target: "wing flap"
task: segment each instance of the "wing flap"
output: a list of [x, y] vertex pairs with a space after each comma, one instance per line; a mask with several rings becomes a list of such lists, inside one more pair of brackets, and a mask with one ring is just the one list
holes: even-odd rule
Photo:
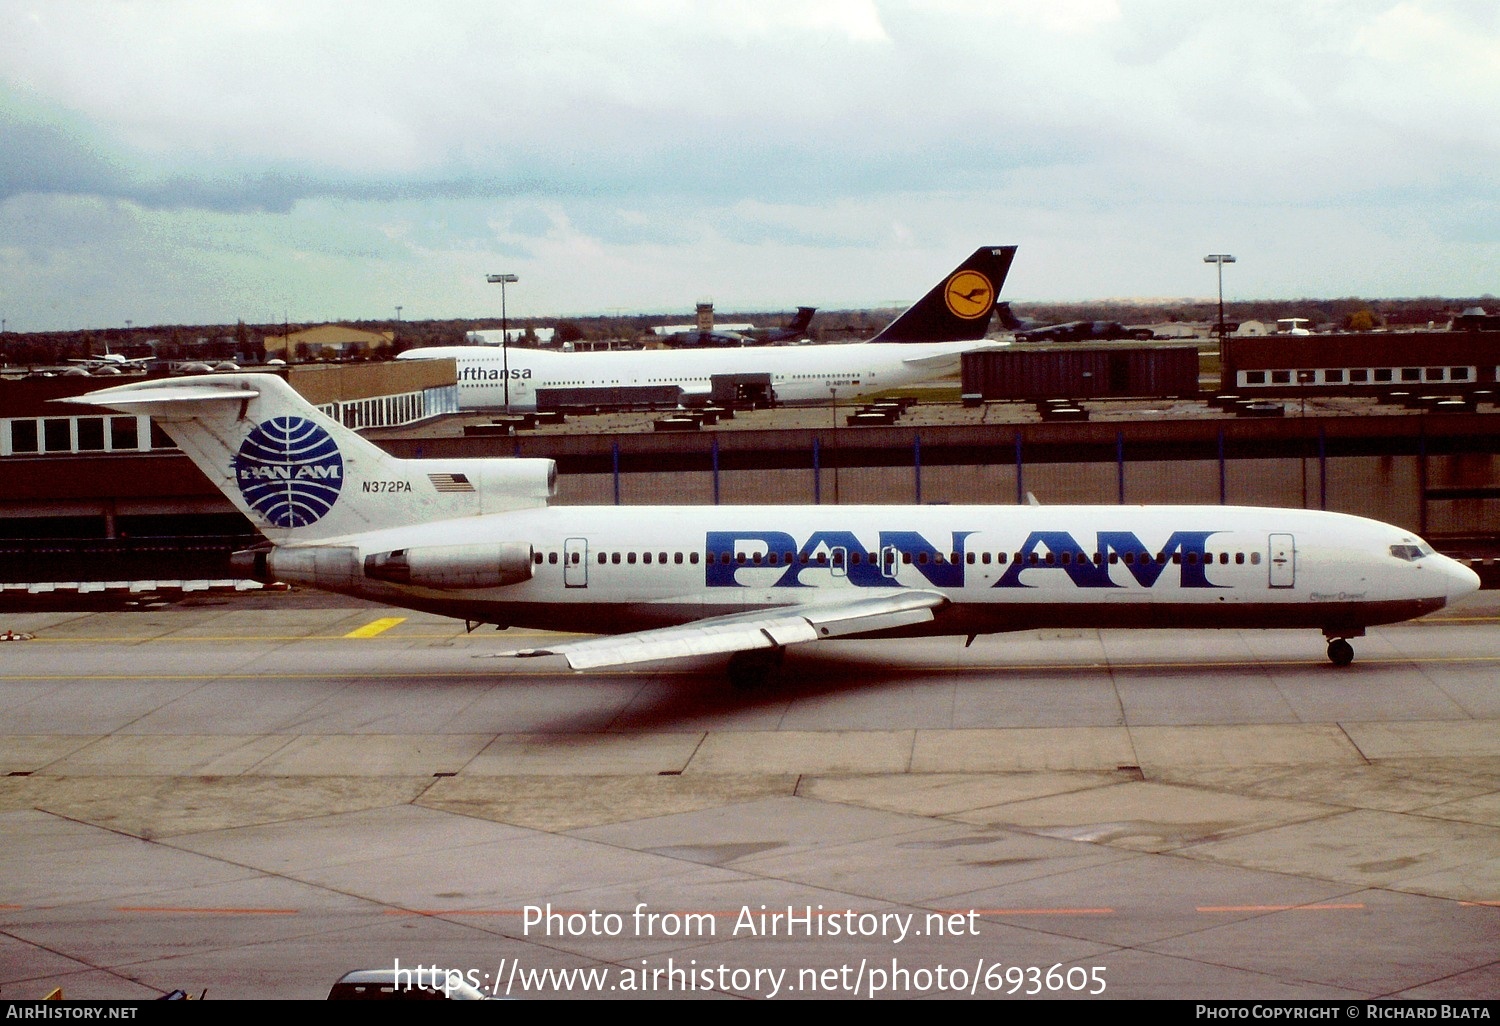
[[935, 592], [910, 592], [845, 602], [793, 607], [707, 619], [686, 624], [619, 635], [561, 642], [549, 646], [496, 653], [503, 657], [563, 656], [571, 668], [580, 670], [681, 658], [780, 647], [828, 638], [869, 634], [933, 620], [935, 610], [947, 604], [947, 598]]

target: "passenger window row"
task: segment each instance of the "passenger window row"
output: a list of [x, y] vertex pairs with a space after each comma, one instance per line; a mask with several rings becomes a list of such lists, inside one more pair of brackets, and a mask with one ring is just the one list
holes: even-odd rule
[[[969, 565], [1020, 563], [1030, 566], [1066, 566], [1075, 564], [1074, 553], [985, 553], [899, 553], [902, 565], [939, 565], [965, 563]], [[708, 552], [705, 557], [707, 564], [765, 566], [792, 565], [845, 566], [845, 552], [836, 549], [832, 554], [824, 550], [815, 554], [788, 552], [782, 553]], [[597, 552], [596, 560], [599, 565], [669, 565], [699, 565], [699, 553], [633, 552]], [[1167, 564], [1200, 565], [1200, 555], [1196, 552], [1151, 553], [1109, 552], [1107, 560], [1110, 565]], [[1204, 553], [1201, 558], [1202, 565], [1261, 565], [1261, 552], [1222, 552]], [[879, 565], [878, 554], [855, 551], [847, 555], [849, 565]], [[556, 565], [563, 561], [555, 550], [547, 553], [534, 552], [534, 565]], [[1104, 553], [1095, 552], [1091, 555], [1079, 552], [1075, 563], [1102, 566], [1107, 561]], [[567, 564], [580, 565], [582, 555], [575, 551], [566, 554]], [[894, 566], [896, 552], [886, 554], [885, 566]]]

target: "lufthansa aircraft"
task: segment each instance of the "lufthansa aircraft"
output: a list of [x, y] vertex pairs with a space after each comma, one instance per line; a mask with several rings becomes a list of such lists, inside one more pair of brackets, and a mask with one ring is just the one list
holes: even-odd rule
[[518, 656], [560, 655], [579, 669], [729, 652], [731, 680], [749, 684], [771, 672], [786, 646], [853, 636], [974, 635], [1048, 627], [1305, 628], [1323, 632], [1332, 662], [1346, 665], [1366, 627], [1426, 615], [1477, 589], [1478, 576], [1398, 526], [1331, 512], [1223, 506], [851, 506], [549, 507], [556, 467], [547, 459], [397, 459], [322, 414], [276, 375], [242, 373], [150, 381], [104, 389], [69, 400], [152, 417], [268, 539], [269, 547], [240, 555], [258, 576], [484, 623], [598, 635], [504, 654]]
[[959, 370], [962, 353], [980, 347], [1017, 247], [981, 247], [886, 328], [868, 342], [815, 345], [560, 353], [520, 347], [444, 346], [413, 349], [399, 354], [399, 359], [451, 359], [456, 360], [460, 409], [537, 408], [537, 390], [549, 388], [679, 386], [687, 397], [710, 395], [715, 375], [769, 374], [776, 400], [785, 403], [828, 402], [832, 393], [847, 398], [953, 375]]

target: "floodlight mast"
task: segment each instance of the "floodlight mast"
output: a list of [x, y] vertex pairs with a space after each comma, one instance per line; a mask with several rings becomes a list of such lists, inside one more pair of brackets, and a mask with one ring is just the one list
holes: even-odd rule
[[511, 405], [509, 391], [508, 355], [508, 322], [506, 310], [506, 296], [505, 285], [518, 282], [518, 276], [512, 273], [488, 274], [487, 282], [493, 284], [497, 283], [501, 285], [502, 291], [502, 359], [504, 394], [505, 408], [508, 415], [511, 411]]
[[1218, 281], [1218, 330], [1220, 345], [1220, 358], [1224, 360], [1225, 332], [1223, 289], [1223, 264], [1236, 262], [1236, 258], [1232, 255], [1226, 254], [1210, 254], [1203, 258], [1205, 263], [1212, 263], [1217, 265]]

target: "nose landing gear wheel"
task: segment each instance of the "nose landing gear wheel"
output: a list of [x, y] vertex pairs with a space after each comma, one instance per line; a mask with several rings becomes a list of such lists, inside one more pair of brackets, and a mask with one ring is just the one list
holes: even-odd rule
[[1336, 638], [1329, 641], [1327, 651], [1328, 658], [1334, 666], [1342, 667], [1350, 664], [1354, 657], [1354, 651], [1351, 644], [1345, 639]]

